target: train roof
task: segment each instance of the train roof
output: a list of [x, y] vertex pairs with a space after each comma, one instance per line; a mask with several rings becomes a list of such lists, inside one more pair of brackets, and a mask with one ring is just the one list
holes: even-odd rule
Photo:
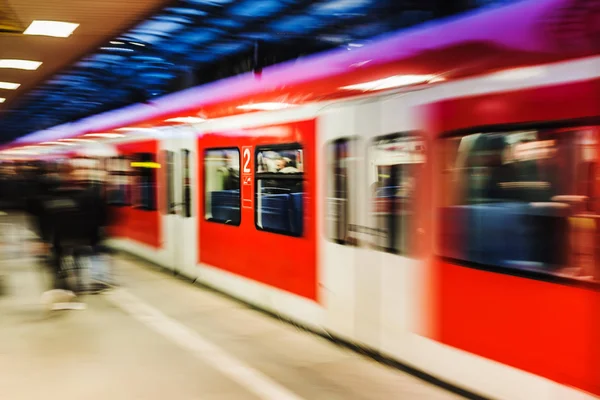
[[134, 105], [27, 135], [17, 140], [11, 146], [50, 141], [96, 132], [106, 132], [125, 127], [159, 126], [176, 117], [215, 118], [253, 111], [268, 102], [274, 108], [361, 95], [366, 91], [459, 79], [512, 68], [544, 64], [595, 55], [600, 51], [592, 20], [600, 11], [595, 0], [527, 0], [515, 4], [476, 11], [460, 17], [430, 23], [379, 38], [364, 46], [339, 49], [266, 68], [260, 75], [247, 73], [171, 94], [147, 103]]

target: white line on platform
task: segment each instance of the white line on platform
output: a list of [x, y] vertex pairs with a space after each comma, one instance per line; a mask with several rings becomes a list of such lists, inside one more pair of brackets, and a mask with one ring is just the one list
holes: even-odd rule
[[246, 365], [217, 346], [205, 339], [196, 332], [160, 312], [124, 289], [117, 289], [107, 294], [111, 302], [138, 320], [183, 348], [189, 351], [198, 358], [206, 362], [227, 376], [263, 399], [276, 400], [301, 400], [303, 399], [260, 372]]

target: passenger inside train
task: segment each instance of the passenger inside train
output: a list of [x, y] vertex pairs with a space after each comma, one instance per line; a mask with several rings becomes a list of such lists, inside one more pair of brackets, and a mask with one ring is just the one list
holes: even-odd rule
[[256, 192], [256, 224], [259, 229], [296, 236], [303, 236], [303, 204], [304, 200], [303, 181], [303, 150], [298, 146], [285, 146], [281, 147], [259, 149], [257, 153], [257, 161], [258, 167], [256, 183], [257, 187]]

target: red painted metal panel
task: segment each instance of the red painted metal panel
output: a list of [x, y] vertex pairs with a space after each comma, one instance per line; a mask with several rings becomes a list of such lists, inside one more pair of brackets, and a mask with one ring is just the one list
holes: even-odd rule
[[[114, 236], [131, 239], [158, 249], [162, 246], [161, 218], [158, 210], [142, 210], [127, 206], [122, 207], [113, 207], [113, 211], [117, 222], [116, 226], [112, 227], [111, 232]], [[159, 142], [156, 140], [147, 140], [147, 141], [123, 143], [116, 146], [119, 154], [126, 155], [131, 155], [135, 153], [153, 153], [158, 160], [158, 154]], [[158, 199], [158, 193], [160, 193], [160, 181], [158, 179], [154, 194]]]
[[[252, 197], [254, 194], [255, 150], [257, 146], [290, 143], [300, 143], [304, 150], [304, 227], [304, 236], [300, 238], [282, 235], [259, 230], [255, 225], [255, 203], [251, 202], [251, 208], [241, 206], [241, 222], [238, 227], [205, 220], [205, 203], [204, 184], [200, 184], [199, 197], [199, 261], [227, 271], [313, 300], [317, 300], [317, 241], [316, 202], [317, 196], [316, 173], [315, 120], [309, 120], [265, 127], [239, 130], [234, 132], [228, 131], [205, 134], [198, 141], [198, 152], [199, 156], [198, 171], [202, 183], [204, 179], [204, 150], [212, 148], [237, 147], [241, 157], [245, 146], [252, 146]], [[242, 170], [239, 177], [244, 180], [244, 174]], [[244, 167], [242, 158], [240, 169]]]
[[[596, 394], [600, 394], [600, 291], [593, 288], [578, 287], [475, 269], [436, 259], [431, 266], [431, 302], [435, 327], [431, 333], [432, 338], [448, 345]], [[449, 132], [486, 126], [592, 119], [600, 117], [600, 79], [524, 90], [453, 99], [425, 107], [429, 132], [435, 136]]]

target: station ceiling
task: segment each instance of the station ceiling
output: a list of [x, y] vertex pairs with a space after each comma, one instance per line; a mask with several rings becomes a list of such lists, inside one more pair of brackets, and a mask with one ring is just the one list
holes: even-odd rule
[[[6, 142], [29, 133], [156, 97], [192, 86], [216, 80], [336, 47], [344, 46], [350, 48], [366, 45], [370, 38], [486, 5], [514, 2], [519, 0], [139, 0], [99, 0], [91, 1], [69, 0], [53, 0], [51, 5], [45, 0], [0, 0], [0, 59], [24, 59], [44, 62], [38, 70], [30, 71], [0, 68], [0, 81], [21, 83], [19, 89], [14, 91], [0, 90], [0, 98], [7, 98], [0, 106], [0, 142]], [[23, 31], [32, 20], [72, 21], [80, 25], [69, 38], [22, 35]]]

